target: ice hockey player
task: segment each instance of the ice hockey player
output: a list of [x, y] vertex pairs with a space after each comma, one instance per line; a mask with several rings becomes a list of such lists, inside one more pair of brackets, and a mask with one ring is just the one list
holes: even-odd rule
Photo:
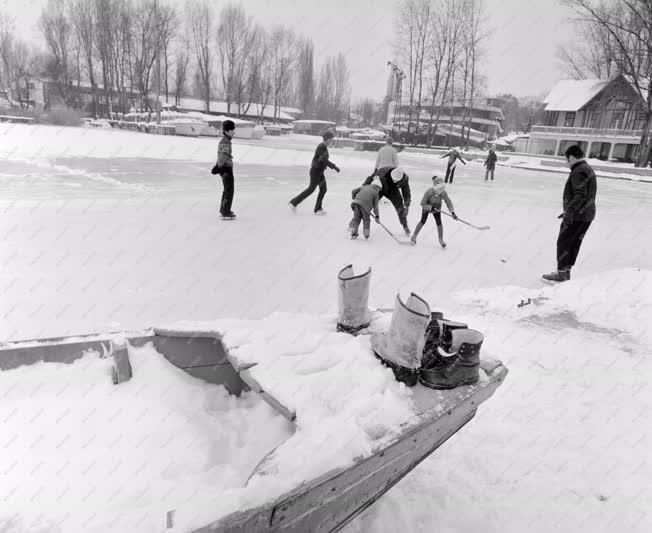
[[351, 204], [354, 214], [349, 226], [351, 236], [352, 240], [358, 237], [359, 222], [363, 221], [363, 234], [366, 240], [370, 235], [370, 217], [373, 210], [373, 215], [377, 222], [380, 220], [378, 207], [379, 195], [382, 188], [382, 184], [379, 178], [375, 177], [370, 185], [364, 185], [358, 189]]
[[328, 148], [332, 143], [334, 135], [331, 131], [326, 131], [322, 136], [323, 141], [317, 147], [314, 155], [309, 173], [310, 179], [309, 186], [303, 191], [288, 203], [294, 212], [297, 206], [304, 200], [313, 193], [316, 188], [319, 187], [319, 191], [314, 209], [315, 215], [324, 215], [327, 213], [323, 209], [322, 202], [327, 190], [327, 184], [324, 172], [328, 167], [339, 173], [341, 169], [329, 160], [329, 155]]
[[596, 215], [595, 199], [597, 187], [596, 176], [592, 168], [584, 159], [584, 154], [579, 146], [574, 145], [567, 148], [565, 155], [567, 163], [571, 169], [563, 193], [563, 206], [564, 212], [557, 218], [562, 218], [557, 244], [557, 271], [550, 274], [543, 274], [543, 278], [550, 281], [561, 282], [570, 280], [570, 271], [574, 265], [584, 237]]
[[[406, 235], [410, 236], [411, 232], [408, 225], [407, 217], [411, 200], [411, 194], [409, 182], [409, 177], [400, 167], [394, 168], [389, 167], [378, 169], [377, 173], [366, 178], [362, 185], [370, 185], [376, 176], [381, 180], [382, 188], [379, 197], [385, 197], [389, 199], [396, 211], [400, 222]], [[354, 189], [353, 196], [357, 193], [358, 189]]]
[[456, 149], [451, 149], [448, 153], [444, 154], [441, 158], [448, 158], [447, 168], [444, 182], [452, 184], [455, 172], [455, 168], [458, 160], [465, 164], [466, 164]]
[[220, 208], [220, 212], [222, 220], [233, 220], [237, 217], [232, 211], [232, 205], [234, 194], [234, 178], [233, 169], [232, 142], [231, 140], [235, 132], [235, 123], [231, 120], [225, 120], [222, 124], [223, 135], [218, 144], [217, 162], [212, 170], [212, 174], [218, 174], [222, 177], [223, 187], [223, 191]]
[[486, 168], [485, 177], [485, 181], [487, 181], [490, 173], [491, 173], [491, 181], [495, 180], [494, 179], [495, 166], [497, 161], [497, 156], [492, 148], [489, 152], [484, 164]]
[[380, 148], [377, 155], [374, 173], [380, 169], [389, 167], [394, 168], [399, 167], [398, 154], [397, 149], [393, 147], [393, 138], [389, 135], [386, 139], [386, 145]]
[[421, 202], [422, 212], [421, 220], [416, 227], [411, 240], [412, 244], [416, 244], [416, 240], [419, 233], [425, 224], [430, 213], [432, 213], [436, 223], [439, 242], [442, 247], [446, 247], [446, 243], [443, 239], [443, 227], [440, 213], [442, 205], [442, 201], [445, 202], [448, 209], [455, 220], [458, 218], [455, 213], [453, 204], [445, 189], [445, 182], [437, 176], [432, 176], [432, 182], [433, 186], [425, 191]]

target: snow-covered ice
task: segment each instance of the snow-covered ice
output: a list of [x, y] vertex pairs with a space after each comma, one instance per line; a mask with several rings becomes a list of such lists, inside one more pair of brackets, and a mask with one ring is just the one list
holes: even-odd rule
[[[564, 175], [498, 166], [494, 183], [484, 183], [481, 165], [458, 166], [454, 184], [448, 188], [458, 216], [491, 229], [482, 233], [445, 219], [446, 251], [437, 246], [433, 220], [428, 221], [417, 247], [400, 247], [374, 225], [369, 243], [347, 239], [350, 192], [373, 167], [375, 154], [332, 148], [332, 157], [343, 173], [328, 173], [327, 217], [312, 216], [312, 196], [293, 215], [286, 202], [307, 184], [307, 168], [317, 139], [303, 136], [234, 142], [236, 169], [235, 224], [218, 220], [219, 181], [209, 173], [216, 153], [216, 140], [146, 135], [141, 133], [1, 124], [0, 129], [0, 317], [1, 341], [150, 327], [184, 320], [259, 319], [276, 312], [334, 316], [337, 300], [336, 273], [347, 264], [373, 268], [371, 307], [391, 307], [396, 293], [414, 291], [453, 318], [471, 323], [485, 335], [484, 350], [500, 357], [510, 370], [509, 378], [472, 421], [350, 525], [347, 531], [447, 531], [464, 532], [652, 531], [650, 479], [652, 342], [647, 326], [652, 318], [652, 249], [647, 245], [652, 191], [649, 184], [599, 179], [596, 219], [586, 238], [571, 283], [543, 288], [537, 277], [552, 269]], [[272, 417], [274, 412], [252, 395], [242, 405], [219, 389], [174, 373], [175, 390], [196, 390], [196, 400], [179, 406], [172, 395], [162, 406], [185, 437], [198, 439], [196, 457], [186, 457], [191, 475], [183, 480], [161, 467], [161, 456], [153, 454], [150, 473], [129, 489], [161, 502], [159, 519], [215, 468], [224, 472], [224, 483], [240, 481], [229, 467], [251, 465], [244, 455], [225, 465], [211, 452], [230, 446], [209, 430], [222, 423], [240, 432], [239, 445], [268, 447], [287, 436], [284, 418], [276, 417], [278, 432], [257, 443], [237, 416]], [[10, 405], [26, 406], [13, 417], [76, 405], [74, 396], [56, 396], [59, 384], [81, 379], [83, 368], [98, 382], [87, 394], [102, 406], [93, 426], [110, 444], [112, 403], [125, 402], [137, 380], [113, 394], [104, 359], [85, 359], [72, 365], [38, 365], [0, 373], [0, 422], [12, 424]], [[0, 505], [0, 528], [22, 532], [35, 511], [20, 499], [43, 486], [41, 498], [53, 496], [55, 478], [43, 456], [6, 441], [11, 453], [1, 457], [0, 475], [18, 484], [12, 506]], [[410, 175], [414, 200], [409, 219], [413, 226], [419, 213], [418, 203], [433, 174], [445, 169], [445, 160], [422, 154], [400, 153], [401, 164]], [[165, 440], [167, 428], [118, 420], [128, 440], [149, 435]], [[34, 438], [46, 429], [63, 440], [66, 417], [58, 428], [54, 415], [40, 426], [24, 424], [18, 439]], [[119, 491], [118, 480], [91, 471], [103, 484], [89, 499]], [[381, 218], [392, 230], [401, 229], [390, 205], [381, 204]], [[75, 492], [43, 510], [66, 515]], [[83, 445], [89, 435], [83, 427], [68, 445]], [[81, 460], [69, 467], [71, 478], [88, 465]], [[517, 307], [520, 299], [538, 297], [529, 306]], [[184, 416], [197, 417], [198, 423], [187, 428]], [[136, 455], [125, 462], [126, 469], [143, 457]], [[139, 512], [120, 508], [127, 519]], [[215, 479], [216, 493], [226, 487]]]

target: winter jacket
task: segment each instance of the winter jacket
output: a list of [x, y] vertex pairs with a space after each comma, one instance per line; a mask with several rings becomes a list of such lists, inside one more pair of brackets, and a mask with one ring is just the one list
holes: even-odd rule
[[395, 168], [389, 167], [379, 169], [374, 175], [367, 177], [363, 185], [370, 185], [374, 176], [378, 176], [380, 179], [383, 186], [379, 197], [395, 198], [400, 195], [406, 208], [410, 206], [411, 200], [411, 192], [409, 182], [409, 176], [405, 173], [403, 178], [397, 183], [394, 182], [391, 177], [391, 172]]
[[375, 168], [378, 169], [382, 168], [387, 167], [395, 168], [399, 166], [398, 157], [398, 152], [392, 145], [386, 145], [381, 147], [377, 155]]
[[497, 161], [497, 155], [494, 153], [489, 153], [485, 161], [484, 165], [486, 166], [487, 170], [491, 170], [489, 171], [495, 170], [495, 166]]
[[355, 195], [352, 204], [356, 204], [362, 207], [367, 213], [373, 212], [377, 218], [379, 215], [378, 207], [379, 195], [380, 190], [376, 186], [370, 185], [363, 185]]
[[452, 202], [446, 191], [436, 192], [432, 186], [425, 192], [421, 201], [422, 210], [429, 212], [434, 209], [440, 211], [442, 206], [442, 200], [445, 202], [449, 212], [454, 213], [454, 207]]
[[444, 158], [448, 157], [448, 166], [451, 167], [455, 167], [458, 159], [460, 161], [464, 164], [466, 164], [464, 160], [462, 158], [457, 151], [453, 150], [444, 155], [440, 158]]
[[564, 222], [569, 223], [575, 221], [592, 221], [595, 217], [596, 212], [595, 199], [597, 188], [597, 183], [595, 174], [592, 168], [584, 159], [574, 164], [572, 167], [564, 189], [563, 198]]
[[327, 167], [332, 169], [336, 169], [336, 165], [330, 162], [328, 149], [325, 143], [321, 141], [317, 147], [311, 164], [312, 168], [320, 172], [325, 171]]
[[223, 135], [221, 139], [218, 144], [217, 163], [217, 168], [228, 167], [233, 168], [232, 145], [232, 141], [227, 135]]

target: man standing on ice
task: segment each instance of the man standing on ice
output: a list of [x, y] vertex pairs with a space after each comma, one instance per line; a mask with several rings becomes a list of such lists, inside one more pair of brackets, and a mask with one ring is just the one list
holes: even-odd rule
[[223, 220], [233, 220], [237, 217], [232, 211], [232, 205], [234, 194], [234, 178], [233, 169], [232, 142], [231, 140], [235, 132], [235, 123], [231, 120], [225, 120], [222, 124], [223, 135], [218, 145], [217, 163], [212, 170], [212, 174], [221, 174], [223, 185], [223, 191], [220, 209], [220, 213]]
[[[373, 175], [366, 178], [362, 185], [370, 185], [375, 177], [379, 177], [382, 187], [380, 194], [380, 198], [385, 197], [389, 199], [396, 211], [400, 222], [407, 237], [411, 234], [407, 221], [408, 212], [411, 201], [411, 192], [409, 182], [409, 176], [404, 172], [402, 168], [394, 168], [388, 167], [381, 168]], [[353, 199], [361, 188], [352, 190]]]
[[322, 136], [323, 141], [317, 147], [312, 162], [309, 174], [310, 178], [309, 186], [302, 192], [288, 203], [294, 212], [297, 206], [304, 200], [313, 193], [318, 186], [319, 190], [314, 210], [315, 215], [325, 215], [326, 213], [323, 209], [322, 202], [327, 190], [326, 179], [324, 173], [327, 167], [333, 169], [339, 173], [340, 169], [333, 163], [329, 159], [329, 155], [328, 148], [332, 143], [334, 135], [331, 131], [326, 131]]
[[451, 149], [448, 153], [444, 154], [441, 158], [448, 158], [447, 168], [444, 183], [453, 183], [454, 174], [456, 165], [458, 160], [462, 162], [464, 165], [466, 164], [456, 149]]
[[592, 168], [584, 159], [584, 153], [578, 145], [572, 145], [565, 152], [566, 160], [571, 170], [563, 191], [563, 206], [564, 212], [558, 217], [563, 219], [561, 225], [557, 242], [557, 271], [550, 274], [543, 274], [543, 278], [550, 281], [562, 282], [570, 280], [570, 272], [575, 263], [582, 241], [596, 214], [595, 198], [597, 187], [596, 177]]
[[399, 167], [398, 154], [397, 149], [393, 147], [393, 138], [389, 135], [386, 139], [386, 145], [380, 148], [377, 155], [374, 173], [380, 169], [389, 167], [394, 168]]

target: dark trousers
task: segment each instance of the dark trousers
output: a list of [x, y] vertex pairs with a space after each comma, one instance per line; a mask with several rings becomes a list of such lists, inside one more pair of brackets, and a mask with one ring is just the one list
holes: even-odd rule
[[[434, 218], [437, 226], [441, 226], [442, 224], [441, 217], [441, 213], [439, 212], [432, 212]], [[423, 226], [427, 222], [428, 214], [432, 213], [428, 211], [422, 211], [422, 214], [420, 222]]]
[[370, 213], [368, 212], [358, 204], [352, 203], [351, 206], [354, 214], [352, 219], [349, 225], [352, 235], [357, 235], [359, 226], [361, 221], [363, 222], [363, 232], [364, 236], [368, 237], [370, 233]]
[[568, 224], [562, 222], [557, 242], [557, 266], [558, 270], [570, 269], [574, 265], [584, 237], [592, 222], [590, 221], [575, 221]]
[[485, 178], [485, 182], [488, 178], [489, 174], [491, 174], [491, 179], [493, 182], [494, 178], [494, 169], [487, 168], [486, 171]]
[[393, 205], [397, 213], [400, 222], [403, 227], [407, 227], [408, 224], [407, 219], [407, 210], [404, 205], [403, 199], [398, 189], [391, 191], [386, 197]]
[[447, 167], [445, 178], [445, 183], [453, 183], [454, 173], [455, 175], [455, 169], [456, 167], [449, 165]]
[[318, 186], [319, 190], [314, 210], [316, 212], [322, 209], [322, 202], [327, 190], [327, 186], [325, 177], [323, 171], [319, 171], [311, 167], [310, 172], [310, 182], [308, 187], [289, 202], [294, 206], [297, 206], [315, 191]]
[[224, 216], [230, 215], [231, 212], [234, 194], [234, 177], [232, 169], [229, 169], [222, 172], [223, 193], [222, 194], [220, 210], [220, 214]]

